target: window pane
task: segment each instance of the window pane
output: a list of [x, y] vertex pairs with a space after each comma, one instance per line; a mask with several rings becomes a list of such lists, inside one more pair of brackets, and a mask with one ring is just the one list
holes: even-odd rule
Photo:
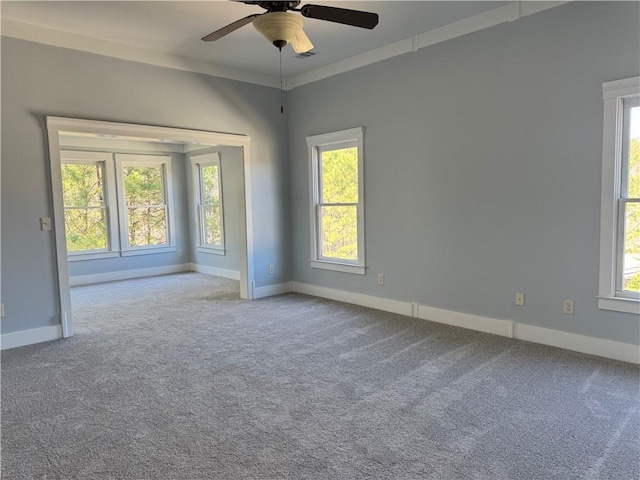
[[163, 166], [125, 166], [123, 169], [123, 174], [125, 190], [125, 199], [126, 205], [164, 205], [163, 170]]
[[640, 107], [635, 107], [630, 109], [629, 134], [629, 154], [628, 173], [629, 177], [628, 182], [628, 194], [629, 198], [640, 198]]
[[358, 168], [357, 147], [343, 149], [327, 151], [321, 152], [321, 199], [320, 203], [358, 203]]
[[222, 241], [221, 216], [220, 206], [203, 206], [202, 209], [204, 230], [203, 233], [203, 243], [206, 245], [222, 246]]
[[64, 213], [65, 217], [65, 224], [67, 248], [68, 252], [75, 252], [87, 250], [104, 250], [108, 249], [107, 233], [106, 208], [83, 208], [65, 209]]
[[623, 290], [640, 292], [640, 203], [627, 203], [625, 210], [625, 227], [624, 250], [623, 275]]
[[202, 203], [205, 205], [217, 205], [220, 203], [219, 180], [219, 171], [217, 165], [201, 166], [202, 190]]
[[140, 246], [149, 246], [166, 244], [166, 209], [163, 207], [131, 207], [127, 208], [128, 220], [129, 245], [133, 247]]
[[73, 206], [77, 207], [94, 206], [100, 206], [104, 205], [104, 187], [102, 165], [97, 164], [62, 164], [62, 178], [64, 206]]
[[357, 205], [351, 206], [320, 206], [321, 240], [321, 255], [325, 257], [356, 261], [358, 257], [357, 246]]

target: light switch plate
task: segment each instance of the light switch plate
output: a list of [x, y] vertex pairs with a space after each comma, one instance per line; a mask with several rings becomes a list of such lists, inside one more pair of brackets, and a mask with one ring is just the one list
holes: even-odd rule
[[40, 220], [41, 231], [49, 231], [52, 229], [51, 224], [51, 218], [49, 217], [41, 217]]

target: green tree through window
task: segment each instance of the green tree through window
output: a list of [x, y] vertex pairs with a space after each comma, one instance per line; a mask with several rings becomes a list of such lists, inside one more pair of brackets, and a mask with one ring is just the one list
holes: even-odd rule
[[90, 163], [62, 163], [62, 179], [67, 250], [71, 252], [108, 250], [107, 217], [107, 207], [105, 203], [105, 190], [103, 165], [98, 162]]
[[222, 235], [222, 221], [221, 200], [219, 170], [218, 165], [200, 165], [201, 191], [201, 197], [200, 202], [202, 229], [202, 237], [201, 241], [204, 246], [222, 246], [223, 242]]
[[319, 206], [321, 243], [321, 255], [324, 257], [356, 261], [358, 257], [357, 224], [358, 192], [358, 153], [356, 147], [342, 149], [322, 151], [320, 161], [321, 197]]
[[640, 106], [630, 109], [629, 128], [629, 141], [627, 175], [627, 193], [626, 198], [630, 200], [625, 204], [624, 247], [624, 254], [623, 289], [627, 291], [640, 292]]
[[129, 246], [135, 247], [161, 245], [167, 243], [167, 209], [165, 201], [163, 165], [157, 166], [123, 166], [123, 175]]

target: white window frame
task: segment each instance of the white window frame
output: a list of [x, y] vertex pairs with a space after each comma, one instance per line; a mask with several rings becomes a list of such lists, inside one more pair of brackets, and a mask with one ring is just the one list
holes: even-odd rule
[[107, 213], [107, 232], [108, 248], [104, 250], [97, 250], [73, 252], [68, 252], [68, 261], [79, 261], [118, 257], [120, 249], [118, 233], [119, 229], [118, 220], [118, 209], [116, 203], [116, 192], [115, 179], [112, 154], [104, 152], [93, 152], [64, 150], [60, 152], [61, 164], [85, 164], [102, 165], [104, 186], [104, 202]]
[[618, 290], [622, 276], [621, 268], [624, 219], [620, 220], [621, 205], [624, 201], [621, 197], [624, 113], [625, 103], [640, 97], [640, 76], [616, 81], [603, 83], [603, 149], [601, 203], [601, 221], [598, 308], [603, 309], [636, 314], [640, 314], [640, 297]]
[[[210, 153], [191, 156], [193, 187], [194, 212], [197, 234], [196, 250], [203, 253], [207, 253], [217, 255], [226, 255], [225, 244], [224, 214], [223, 195], [223, 183], [220, 156], [220, 152], [212, 152]], [[204, 243], [205, 234], [204, 229], [204, 217], [202, 214], [202, 167], [217, 166], [218, 170], [218, 189], [220, 197], [219, 201], [220, 211], [221, 241], [221, 245], [212, 245]]]
[[[171, 156], [132, 154], [115, 154], [116, 173], [116, 180], [118, 195], [118, 209], [120, 221], [120, 232], [121, 256], [127, 256], [175, 252], [177, 249], [176, 245], [172, 180]], [[161, 245], [149, 246], [129, 246], [128, 218], [123, 175], [124, 166], [155, 167], [161, 166], [163, 173], [163, 184], [165, 197], [167, 242]]]
[[[365, 232], [364, 223], [365, 219], [364, 200], [364, 150], [363, 146], [364, 128], [359, 127], [346, 130], [307, 137], [309, 162], [310, 203], [311, 247], [311, 256], [310, 263], [312, 268], [364, 275], [366, 271], [365, 256]], [[352, 147], [356, 147], [358, 154], [358, 192], [357, 215], [357, 241], [358, 257], [356, 261], [328, 258], [321, 256], [320, 236], [321, 232], [319, 223], [320, 189], [321, 176], [319, 169], [321, 152]]]

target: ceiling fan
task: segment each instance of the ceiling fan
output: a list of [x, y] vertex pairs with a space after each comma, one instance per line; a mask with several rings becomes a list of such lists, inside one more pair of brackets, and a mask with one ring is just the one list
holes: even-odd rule
[[296, 53], [304, 53], [313, 49], [313, 45], [302, 29], [304, 21], [300, 16], [289, 12], [298, 12], [304, 17], [322, 20], [369, 29], [373, 29], [378, 23], [378, 14], [369, 12], [341, 8], [321, 5], [307, 4], [298, 9], [299, 1], [249, 1], [235, 0], [250, 5], [258, 5], [267, 11], [260, 14], [253, 14], [236, 21], [205, 36], [201, 39], [206, 42], [215, 41], [250, 23], [274, 45], [280, 50], [289, 43]]

